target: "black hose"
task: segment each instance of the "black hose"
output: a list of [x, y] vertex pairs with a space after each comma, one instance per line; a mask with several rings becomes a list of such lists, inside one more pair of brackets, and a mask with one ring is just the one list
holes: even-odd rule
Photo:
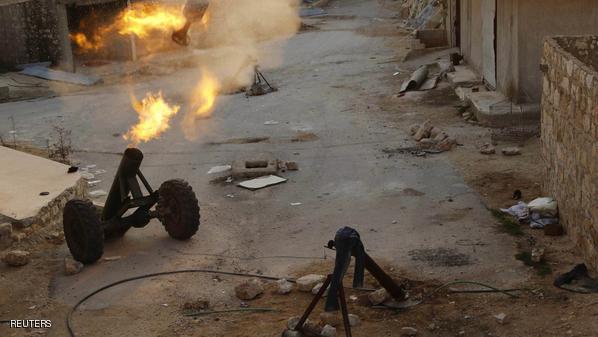
[[[67, 314], [66, 321], [67, 329], [71, 337], [76, 337], [72, 327], [72, 315], [80, 305], [95, 295], [105, 290], [121, 284], [137, 280], [158, 276], [188, 273], [208, 273], [244, 277], [251, 277], [269, 280], [278, 280], [282, 278], [277, 277], [243, 273], [230, 272], [205, 269], [186, 269], [182, 270], [152, 273], [128, 278], [117, 281], [104, 286], [92, 292], [84, 297], [75, 304]], [[291, 279], [286, 279], [290, 282], [295, 283], [295, 281]]]

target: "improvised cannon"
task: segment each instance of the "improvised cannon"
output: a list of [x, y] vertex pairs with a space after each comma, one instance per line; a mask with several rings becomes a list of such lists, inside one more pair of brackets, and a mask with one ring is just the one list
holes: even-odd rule
[[[191, 187], [186, 181], [179, 179], [165, 181], [157, 191], [153, 190], [141, 172], [140, 167], [144, 154], [137, 148], [128, 148], [124, 153], [102, 211], [97, 208], [88, 200], [70, 200], [65, 206], [63, 212], [63, 223], [65, 238], [70, 251], [74, 259], [85, 264], [92, 264], [103, 255], [104, 239], [108, 239], [122, 237], [131, 227], [140, 228], [144, 227], [154, 218], [159, 219], [171, 237], [178, 240], [186, 240], [193, 236], [199, 228], [200, 210], [197, 198]], [[144, 196], [138, 180], [140, 180], [148, 194]]]

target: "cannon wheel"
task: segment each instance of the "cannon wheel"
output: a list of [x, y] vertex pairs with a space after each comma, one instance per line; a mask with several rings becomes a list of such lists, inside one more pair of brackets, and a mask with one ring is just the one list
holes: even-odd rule
[[160, 187], [158, 191], [158, 202], [156, 208], [159, 214], [159, 217], [166, 230], [172, 238], [179, 240], [186, 240], [193, 236], [198, 230], [200, 221], [200, 209], [197, 198], [191, 187], [186, 181], [179, 179], [165, 181]]
[[63, 212], [63, 227], [66, 241], [70, 251], [75, 260], [79, 261], [85, 264], [91, 264], [98, 260], [103, 254], [104, 236], [101, 223], [95, 207], [90, 201], [84, 200], [71, 200], [66, 203]]

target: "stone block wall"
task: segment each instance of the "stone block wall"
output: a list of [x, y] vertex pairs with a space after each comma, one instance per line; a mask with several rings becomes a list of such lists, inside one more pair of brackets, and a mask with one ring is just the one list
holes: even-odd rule
[[542, 63], [543, 77], [542, 114], [541, 130], [542, 136], [542, 155], [544, 163], [544, 192], [549, 196], [555, 197], [558, 202], [561, 220], [568, 234], [575, 242], [579, 250], [584, 256], [585, 262], [598, 271], [598, 68], [598, 62], [590, 61], [598, 55], [598, 36], [550, 37], [544, 42]]

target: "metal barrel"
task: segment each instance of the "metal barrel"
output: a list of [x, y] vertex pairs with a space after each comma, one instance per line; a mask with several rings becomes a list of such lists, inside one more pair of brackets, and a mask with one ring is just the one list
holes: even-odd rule
[[102, 215], [102, 221], [107, 221], [117, 216], [119, 211], [123, 205], [122, 201], [126, 198], [130, 191], [129, 185], [126, 180], [135, 179], [137, 173], [143, 160], [143, 154], [138, 148], [128, 148], [124, 153], [117, 171], [109, 193], [106, 200]]

